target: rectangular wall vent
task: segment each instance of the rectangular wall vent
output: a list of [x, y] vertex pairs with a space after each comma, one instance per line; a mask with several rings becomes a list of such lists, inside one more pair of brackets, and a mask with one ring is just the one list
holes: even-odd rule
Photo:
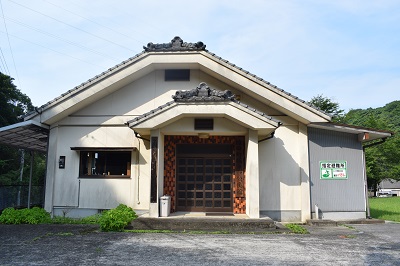
[[190, 69], [166, 69], [165, 72], [165, 81], [190, 81]]
[[213, 120], [212, 118], [209, 118], [205, 119], [195, 119], [195, 124], [194, 126], [195, 130], [213, 130]]

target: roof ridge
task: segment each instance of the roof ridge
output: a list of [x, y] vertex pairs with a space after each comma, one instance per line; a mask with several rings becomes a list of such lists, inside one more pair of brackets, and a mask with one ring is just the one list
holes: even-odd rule
[[108, 75], [117, 70], [122, 66], [126, 66], [129, 62], [129, 64], [133, 63], [141, 56], [145, 54], [148, 54], [144, 51], [141, 52], [111, 67], [97, 75], [87, 80], [76, 86], [64, 93], [58, 96], [44, 104], [39, 107], [35, 107], [34, 111], [29, 112], [22, 117], [27, 117], [35, 113], [41, 113], [44, 108], [66, 96], [78, 91], [83, 88], [89, 84], [92, 84], [103, 78]]
[[242, 68], [215, 54], [207, 50], [205, 51], [213, 57], [227, 64], [248, 75], [265, 84], [275, 90], [279, 93], [283, 93], [288, 96], [292, 98], [293, 100], [298, 101], [312, 108], [329, 116], [332, 117], [331, 115], [325, 112], [319, 108], [311, 104], [310, 102], [303, 100], [296, 96], [292, 94], [262, 78]]
[[206, 45], [200, 41], [196, 43], [190, 43], [184, 42], [180, 37], [176, 36], [169, 43], [159, 44], [148, 43], [147, 47], [143, 46], [144, 50], [141, 52], [116, 65], [78, 85], [57, 97], [40, 106], [35, 108], [35, 110], [30, 112], [22, 117], [25, 118], [33, 115], [36, 113], [40, 114], [45, 108], [52, 104], [85, 88], [89, 84], [93, 84], [123, 67], [136, 62], [139, 57], [155, 52], [188, 52], [192, 51], [205, 52], [214, 58], [221, 61], [242, 72], [247, 75], [250, 75], [254, 80], [262, 83], [281, 95], [285, 95], [295, 101], [306, 105], [319, 112], [323, 113], [328, 116], [330, 115], [306, 101], [299, 98], [256, 75], [240, 67], [205, 49]]
[[[154, 114], [159, 112], [175, 103], [179, 104], [192, 103], [197, 103], [201, 102], [206, 103], [213, 103], [232, 102], [242, 107], [278, 124], [278, 126], [283, 123], [277, 119], [276, 119], [271, 116], [235, 99], [230, 90], [220, 91], [221, 90], [210, 89], [205, 82], [201, 82], [195, 89], [182, 91], [177, 91], [175, 95], [172, 95], [173, 101], [170, 101], [141, 115], [138, 116], [128, 121], [127, 123], [137, 122]], [[199, 93], [202, 89], [209, 90], [208, 94], [213, 94], [211, 95], [204, 96], [199, 96]]]

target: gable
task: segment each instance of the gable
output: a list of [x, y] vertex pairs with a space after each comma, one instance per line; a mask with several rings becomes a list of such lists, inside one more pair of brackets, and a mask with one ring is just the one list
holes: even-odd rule
[[178, 49], [175, 42], [170, 45], [148, 45], [144, 52], [91, 79], [43, 106], [38, 109], [36, 113], [29, 114], [25, 119], [38, 119], [39, 113], [41, 122], [48, 124], [52, 124], [92, 104], [139, 79], [157, 70], [172, 69], [188, 69], [204, 73], [237, 91], [256, 99], [264, 105], [268, 106], [305, 124], [312, 122], [326, 122], [331, 120], [329, 116], [310, 106], [306, 103], [248, 72], [205, 50], [205, 46], [197, 44], [191, 45], [182, 42]]
[[191, 90], [178, 91], [172, 96], [173, 100], [161, 106], [131, 120], [127, 124], [128, 126], [141, 134], [148, 135], [151, 130], [164, 127], [174, 122], [187, 117], [196, 118], [225, 118], [242, 127], [257, 130], [259, 134], [269, 134], [282, 124], [281, 122], [274, 119], [266, 114], [236, 100], [234, 94], [228, 90], [223, 91], [210, 88], [206, 83], [202, 82], [195, 88]]
[[[97, 101], [81, 109], [58, 121], [57, 124], [62, 125], [71, 124], [86, 125], [90, 124], [97, 125], [123, 125], [128, 121], [172, 100], [171, 96], [178, 90], [184, 91], [193, 89], [204, 81], [212, 88], [216, 90], [223, 91], [231, 88], [230, 86], [199, 70], [190, 70], [191, 76], [190, 81], [168, 82], [164, 81], [164, 70], [155, 70], [118, 90], [105, 96]], [[232, 90], [233, 94], [237, 95], [238, 99], [242, 102], [270, 116], [282, 116], [282, 113], [264, 104], [237, 90]]]

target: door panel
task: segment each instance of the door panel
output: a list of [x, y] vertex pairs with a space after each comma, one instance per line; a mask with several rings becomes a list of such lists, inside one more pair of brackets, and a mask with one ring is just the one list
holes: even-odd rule
[[[233, 212], [232, 176], [232, 159], [230, 154], [214, 154], [196, 154], [196, 149], [192, 149], [193, 153], [189, 154], [178, 153], [177, 162], [177, 211], [184, 211], [220, 212]], [[213, 147], [218, 145], [209, 145]]]

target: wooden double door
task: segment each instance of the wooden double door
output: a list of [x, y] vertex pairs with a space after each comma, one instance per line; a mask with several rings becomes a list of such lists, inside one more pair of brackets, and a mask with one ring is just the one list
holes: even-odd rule
[[226, 144], [181, 144], [177, 146], [177, 163], [176, 167], [177, 193], [177, 211], [184, 211], [211, 212], [233, 212], [233, 194], [232, 187], [233, 179], [232, 175], [233, 171], [232, 166], [232, 145]]

